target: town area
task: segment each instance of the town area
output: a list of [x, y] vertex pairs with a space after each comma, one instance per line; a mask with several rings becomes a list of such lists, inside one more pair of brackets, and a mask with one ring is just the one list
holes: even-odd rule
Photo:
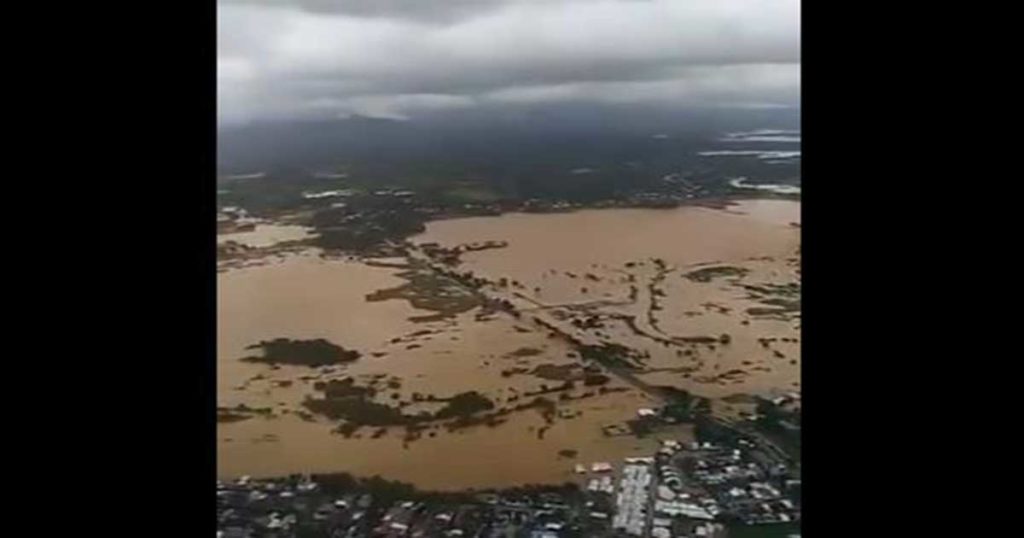
[[699, 425], [697, 440], [685, 443], [666, 439], [651, 456], [627, 458], [620, 462], [593, 462], [576, 465], [577, 482], [556, 486], [528, 486], [497, 491], [423, 493], [406, 484], [379, 479], [357, 479], [345, 474], [292, 476], [285, 479], [255, 480], [248, 477], [217, 484], [218, 538], [271, 537], [275, 538], [464, 537], [492, 538], [505, 537], [551, 538], [574, 537], [722, 538], [752, 535], [750, 529], [775, 529], [771, 536], [799, 536], [800, 506], [800, 476], [791, 459], [757, 435], [711, 419]]

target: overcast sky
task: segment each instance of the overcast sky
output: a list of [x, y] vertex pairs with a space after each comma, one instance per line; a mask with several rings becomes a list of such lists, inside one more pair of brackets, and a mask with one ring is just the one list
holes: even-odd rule
[[392, 118], [414, 118], [418, 113], [467, 108], [559, 103], [655, 104], [669, 106], [774, 107], [799, 105], [800, 0], [218, 0], [218, 120], [223, 126], [256, 119], [333, 118], [356, 114]]

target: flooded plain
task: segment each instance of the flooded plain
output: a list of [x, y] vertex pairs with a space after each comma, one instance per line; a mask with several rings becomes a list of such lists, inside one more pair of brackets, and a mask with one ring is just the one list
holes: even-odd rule
[[[696, 207], [661, 210], [591, 210], [552, 215], [520, 214], [436, 222], [413, 241], [461, 244], [499, 239], [508, 242], [507, 248], [465, 253], [462, 266], [491, 279], [505, 277], [523, 284], [511, 293], [526, 309], [547, 315], [553, 323], [583, 315], [602, 317], [605, 326], [597, 341], [622, 343], [650, 354], [645, 381], [681, 387], [701, 396], [717, 397], [739, 392], [763, 394], [799, 388], [799, 283], [800, 203], [791, 201], [759, 200], [739, 202], [724, 210]], [[728, 334], [728, 344], [679, 342], [680, 338], [721, 337]], [[566, 330], [582, 338], [585, 333], [563, 323]]]
[[305, 239], [310, 237], [312, 230], [307, 227], [296, 225], [289, 225], [262, 223], [254, 223], [254, 230], [218, 234], [218, 243], [226, 243], [230, 241], [252, 247], [267, 247], [281, 242]]
[[[552, 326], [590, 342], [618, 342], [644, 354], [643, 367], [636, 375], [648, 383], [675, 386], [708, 398], [799, 389], [799, 202], [761, 200], [737, 203], [724, 210], [695, 207], [660, 210], [589, 210], [557, 214], [518, 214], [431, 222], [411, 243], [446, 247], [502, 240], [504, 247], [462, 252], [457, 271], [470, 271], [491, 283], [467, 293], [509, 300], [522, 315], [487, 310], [470, 301], [444, 311], [401, 291], [410, 281], [408, 269], [417, 260], [366, 261], [324, 258], [313, 249], [266, 264], [223, 271], [218, 274], [218, 406], [261, 410], [241, 420], [218, 423], [218, 475], [270, 476], [298, 472], [346, 471], [359, 475], [378, 475], [437, 490], [573, 480], [573, 465], [651, 453], [660, 437], [688, 437], [686, 425], [645, 438], [608, 433], [636, 416], [638, 408], [658, 406], [659, 399], [613, 376], [599, 387], [580, 383], [583, 371], [579, 356], [567, 341], [552, 337]], [[411, 414], [435, 411], [445, 399], [474, 390], [508, 413], [491, 422], [452, 430], [435, 421], [416, 428], [366, 426], [340, 434], [336, 420], [310, 412], [304, 402], [330, 381], [347, 380], [361, 387], [374, 387], [372, 401]], [[354, 362], [317, 368], [241, 361], [256, 352], [246, 347], [274, 338], [323, 339], [362, 354]], [[538, 397], [552, 402], [548, 410], [521, 405]], [[600, 321], [593, 326], [580, 326], [583, 318]], [[430, 293], [451, 293], [441, 286]], [[459, 465], [435, 466], [439, 460]]]

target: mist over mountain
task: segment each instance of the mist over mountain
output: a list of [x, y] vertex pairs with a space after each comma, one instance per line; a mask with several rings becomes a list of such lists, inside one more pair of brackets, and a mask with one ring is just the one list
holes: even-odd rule
[[472, 109], [427, 113], [405, 120], [359, 116], [326, 120], [259, 121], [237, 126], [222, 126], [218, 133], [218, 171], [223, 174], [260, 171], [269, 168], [287, 168], [311, 171], [386, 161], [393, 163], [438, 163], [487, 168], [511, 165], [541, 167], [592, 167], [634, 161], [653, 163], [688, 159], [695, 151], [719, 148], [715, 140], [729, 132], [767, 128], [799, 130], [799, 108], [699, 108], [675, 110], [660, 107], [561, 105], [545, 107], [504, 108], [499, 110]]

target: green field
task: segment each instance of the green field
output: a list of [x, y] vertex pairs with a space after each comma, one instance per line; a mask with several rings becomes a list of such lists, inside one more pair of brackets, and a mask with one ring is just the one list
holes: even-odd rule
[[497, 201], [502, 197], [490, 187], [485, 185], [473, 184], [461, 184], [448, 189], [443, 192], [443, 198], [449, 201], [467, 203], [487, 203]]

